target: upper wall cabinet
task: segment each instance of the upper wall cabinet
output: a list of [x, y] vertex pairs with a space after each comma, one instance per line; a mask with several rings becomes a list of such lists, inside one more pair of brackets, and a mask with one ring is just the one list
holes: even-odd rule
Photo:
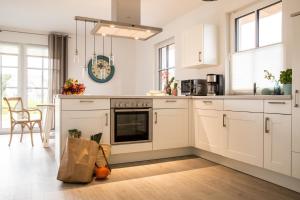
[[217, 47], [217, 28], [215, 25], [205, 24], [202, 24], [191, 27], [183, 32], [182, 41], [182, 67], [194, 67], [215, 66], [218, 64]]

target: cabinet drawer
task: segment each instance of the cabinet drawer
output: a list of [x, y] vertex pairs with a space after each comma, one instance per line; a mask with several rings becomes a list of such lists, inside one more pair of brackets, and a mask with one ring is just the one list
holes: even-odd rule
[[63, 99], [62, 102], [62, 110], [68, 111], [68, 110], [72, 111], [81, 110], [93, 110], [106, 109], [110, 109], [110, 100], [108, 99]]
[[270, 113], [287, 114], [291, 114], [291, 100], [265, 100], [264, 103], [264, 112], [266, 113]]
[[153, 107], [156, 108], [188, 108], [188, 100], [186, 99], [154, 99], [153, 102]]
[[223, 110], [223, 100], [216, 100], [208, 99], [205, 99], [201, 100], [194, 100], [193, 103], [193, 107], [196, 108], [206, 110]]
[[263, 100], [224, 100], [224, 110], [231, 111], [236, 111], [251, 112], [262, 113], [263, 111]]

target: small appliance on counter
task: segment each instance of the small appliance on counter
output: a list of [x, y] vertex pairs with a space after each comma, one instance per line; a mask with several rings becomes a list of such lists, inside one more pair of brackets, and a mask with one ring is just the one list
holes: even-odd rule
[[223, 75], [217, 74], [207, 74], [207, 95], [209, 96], [224, 95], [225, 86], [224, 77]]
[[182, 80], [181, 83], [181, 93], [182, 95], [191, 96], [206, 96], [207, 94], [207, 81], [204, 79], [196, 79], [192, 80]]

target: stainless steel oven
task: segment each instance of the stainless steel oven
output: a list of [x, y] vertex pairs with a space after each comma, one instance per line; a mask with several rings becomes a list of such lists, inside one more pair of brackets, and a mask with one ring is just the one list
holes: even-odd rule
[[153, 102], [152, 104], [152, 99], [111, 99], [111, 144], [115, 144], [134, 143], [148, 142], [152, 141], [152, 118], [153, 112], [152, 108]]

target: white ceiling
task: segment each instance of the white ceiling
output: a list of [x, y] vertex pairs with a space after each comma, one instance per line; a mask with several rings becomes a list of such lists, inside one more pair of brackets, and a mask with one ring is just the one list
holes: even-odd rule
[[[73, 19], [76, 15], [111, 20], [111, 12], [110, 8], [111, 4], [111, 0], [32, 0], [0, 0], [0, 26], [4, 26], [46, 32], [52, 31], [69, 33], [74, 32], [75, 27], [75, 23]], [[204, 3], [202, 0], [183, 0], [171, 0], [141, 0], [141, 22], [143, 25], [156, 26], [163, 26], [177, 17], [194, 9]]]

